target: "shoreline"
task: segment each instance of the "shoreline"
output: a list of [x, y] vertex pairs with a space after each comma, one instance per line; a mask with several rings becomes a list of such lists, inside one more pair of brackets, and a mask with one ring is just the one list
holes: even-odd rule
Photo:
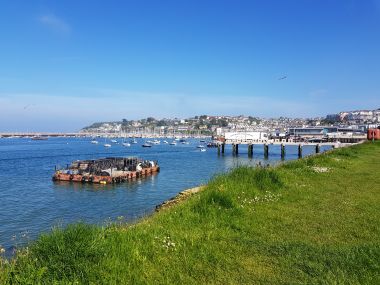
[[187, 199], [197, 193], [205, 189], [206, 185], [201, 185], [192, 188], [186, 189], [180, 192], [175, 196], [165, 201], [160, 204], [156, 205], [154, 213], [155, 212], [160, 212], [163, 210], [170, 208], [175, 205]]

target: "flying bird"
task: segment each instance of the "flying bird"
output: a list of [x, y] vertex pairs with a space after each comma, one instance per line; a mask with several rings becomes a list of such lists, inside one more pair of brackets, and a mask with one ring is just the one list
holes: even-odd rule
[[24, 107], [23, 109], [25, 110], [30, 107], [34, 105], [35, 104], [29, 104], [25, 106]]
[[283, 76], [283, 77], [278, 78], [278, 80], [283, 80], [287, 78], [287, 76]]

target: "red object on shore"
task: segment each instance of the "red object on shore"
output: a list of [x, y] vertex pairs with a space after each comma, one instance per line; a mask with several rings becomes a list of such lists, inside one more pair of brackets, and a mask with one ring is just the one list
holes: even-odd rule
[[376, 140], [380, 140], [380, 129], [368, 129], [367, 136], [368, 140], [372, 140], [372, 139]]

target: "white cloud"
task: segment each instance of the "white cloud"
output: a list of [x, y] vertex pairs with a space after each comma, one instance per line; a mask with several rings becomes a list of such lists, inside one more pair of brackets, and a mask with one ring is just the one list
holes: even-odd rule
[[48, 14], [46, 15], [40, 16], [38, 19], [40, 23], [41, 23], [45, 26], [54, 31], [63, 34], [69, 34], [71, 31], [71, 27], [62, 19], [53, 14]]

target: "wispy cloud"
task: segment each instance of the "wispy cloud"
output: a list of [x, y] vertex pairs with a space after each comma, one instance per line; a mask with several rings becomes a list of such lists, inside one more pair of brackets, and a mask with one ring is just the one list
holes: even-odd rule
[[48, 15], [43, 15], [38, 18], [38, 21], [42, 24], [55, 32], [63, 34], [70, 34], [71, 30], [71, 28], [69, 24], [67, 23], [62, 19], [53, 14], [46, 14]]

